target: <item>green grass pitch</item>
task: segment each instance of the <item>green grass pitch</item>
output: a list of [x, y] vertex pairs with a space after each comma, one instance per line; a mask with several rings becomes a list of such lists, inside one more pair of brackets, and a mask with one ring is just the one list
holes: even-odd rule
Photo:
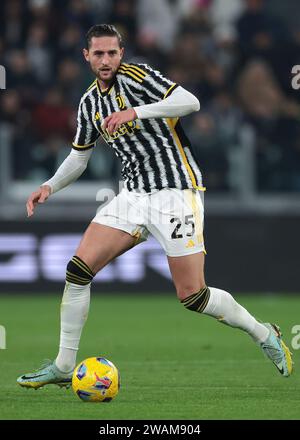
[[[59, 296], [0, 296], [0, 324], [6, 327], [6, 349], [0, 350], [1, 367], [0, 419], [94, 419], [98, 420], [121, 419], [181, 419], [300, 419], [300, 379], [299, 368], [300, 352], [294, 349], [295, 372], [289, 379], [283, 378], [246, 334], [221, 324], [209, 317], [186, 311], [174, 296], [158, 295], [148, 296], [144, 294], [134, 296], [93, 294], [89, 318], [85, 327], [78, 356], [78, 362], [90, 356], [105, 356], [118, 366], [121, 376], [121, 388], [117, 397], [108, 404], [83, 403], [74, 395], [72, 390], [61, 389], [53, 385], [37, 390], [25, 390], [15, 383], [17, 377], [38, 367], [43, 359], [54, 357], [57, 352], [59, 329]], [[239, 301], [259, 319], [278, 323], [283, 331], [287, 345], [291, 345], [293, 325], [299, 324], [300, 297], [255, 295], [238, 297]]]

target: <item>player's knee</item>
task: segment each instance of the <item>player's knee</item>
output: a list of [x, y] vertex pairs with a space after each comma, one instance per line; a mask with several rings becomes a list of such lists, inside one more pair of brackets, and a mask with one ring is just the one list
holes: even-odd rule
[[189, 310], [194, 311], [199, 313], [203, 312], [208, 303], [210, 295], [210, 291], [208, 287], [205, 285], [197, 292], [184, 297], [181, 301], [185, 308]]
[[196, 292], [198, 292], [206, 286], [206, 285], [204, 281], [202, 282], [194, 283], [186, 282], [176, 286], [176, 291], [178, 299], [182, 302], [184, 300]]
[[69, 262], [67, 266], [66, 273], [66, 281], [75, 284], [81, 285], [85, 285], [89, 284], [92, 280], [94, 276], [93, 272], [91, 270], [83, 260], [76, 256], [73, 256], [73, 257]]

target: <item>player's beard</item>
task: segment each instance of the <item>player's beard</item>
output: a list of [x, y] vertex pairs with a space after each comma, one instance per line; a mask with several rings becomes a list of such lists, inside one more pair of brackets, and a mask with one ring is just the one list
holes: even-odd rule
[[111, 67], [107, 68], [101, 68], [97, 70], [96, 74], [98, 79], [105, 83], [108, 83], [112, 81], [116, 73], [117, 68], [115, 70]]

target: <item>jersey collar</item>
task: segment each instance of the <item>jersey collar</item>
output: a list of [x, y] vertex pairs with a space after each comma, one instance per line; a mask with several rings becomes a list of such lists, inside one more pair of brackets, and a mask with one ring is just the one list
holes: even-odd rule
[[115, 84], [116, 78], [116, 74], [112, 81], [110, 85], [107, 89], [103, 90], [101, 90], [98, 79], [96, 79], [96, 83], [98, 92], [101, 97], [104, 97], [110, 94], [111, 93], [113, 88]]

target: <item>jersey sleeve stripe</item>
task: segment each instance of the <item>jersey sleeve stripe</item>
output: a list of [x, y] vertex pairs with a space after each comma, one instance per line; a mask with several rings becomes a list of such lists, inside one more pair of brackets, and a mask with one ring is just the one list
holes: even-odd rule
[[119, 68], [118, 73], [123, 73], [121, 74], [127, 75], [133, 78], [140, 83], [144, 82], [142, 81], [144, 80], [138, 77], [134, 74], [132, 72], [123, 70], [124, 69]]
[[138, 69], [134, 66], [129, 65], [124, 63], [122, 63], [120, 67], [122, 69], [127, 71], [131, 71], [143, 79], [145, 78], [146, 74], [146, 73], [142, 71], [140, 72], [141, 69]]
[[163, 99], [167, 98], [178, 86], [178, 84], [174, 83], [167, 91], [164, 96]]
[[122, 64], [119, 68], [120, 70], [133, 73], [137, 76], [142, 79], [144, 79], [145, 75], [143, 75], [137, 71], [133, 68], [129, 67], [127, 67]]
[[145, 75], [143, 75], [134, 69], [132, 68], [123, 68], [124, 70], [129, 71], [135, 74], [135, 75], [143, 80], [145, 77]]
[[170, 87], [173, 83], [174, 82], [170, 80], [162, 75], [161, 72], [158, 71], [145, 64], [141, 65], [145, 68], [145, 73], [147, 74], [147, 78], [151, 78], [156, 82], [162, 86], [166, 89]]
[[136, 70], [137, 71], [139, 71], [142, 75], [143, 73], [144, 78], [147, 74], [147, 72], [146, 72], [136, 65], [134, 64], [130, 64], [122, 63], [122, 65], [126, 65], [124, 66], [129, 67]]
[[95, 141], [91, 143], [86, 145], [79, 145], [73, 142], [72, 144], [73, 148], [77, 149], [78, 150], [82, 150], [92, 148], [94, 145], [95, 147]]
[[95, 147], [94, 146], [93, 144], [92, 146], [84, 148], [80, 147], [82, 148], [78, 148], [74, 146], [72, 146], [72, 149], [78, 151], [86, 151], [91, 149]]

